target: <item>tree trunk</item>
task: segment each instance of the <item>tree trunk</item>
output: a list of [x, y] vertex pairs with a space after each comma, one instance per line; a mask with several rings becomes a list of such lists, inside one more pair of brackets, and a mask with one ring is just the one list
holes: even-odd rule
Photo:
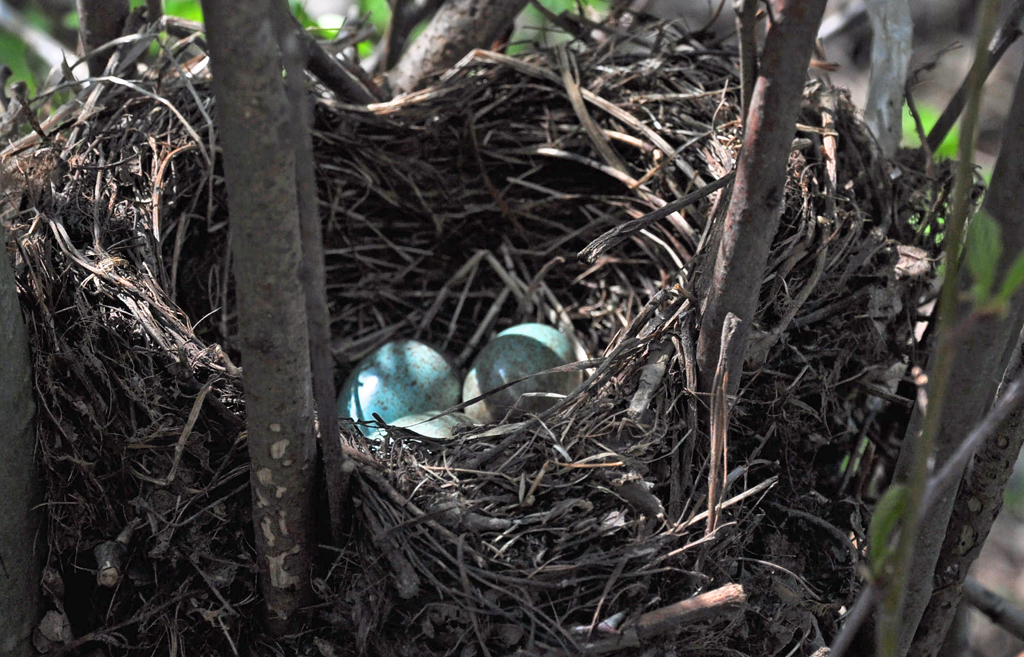
[[749, 327], [756, 308], [770, 246], [776, 232], [782, 208], [788, 160], [812, 49], [826, 0], [776, 0], [773, 4], [774, 21], [766, 37], [763, 56], [746, 121], [743, 146], [737, 165], [736, 178], [718, 249], [707, 306], [702, 317], [697, 349], [701, 392], [711, 392], [719, 357], [720, 337], [724, 320], [730, 312], [743, 321], [734, 338], [740, 358], [730, 359], [728, 377], [730, 395], [738, 388]]
[[282, 60], [272, 24], [272, 0], [203, 0], [209, 42], [218, 125], [223, 146], [241, 337], [255, 531], [261, 582], [270, 629], [278, 634], [294, 628], [299, 609], [311, 599], [310, 568], [316, 545], [314, 528], [313, 491], [315, 456], [309, 350], [304, 294], [298, 278], [302, 260], [297, 203], [295, 149], [290, 137], [290, 111], [282, 78]]
[[437, 12], [424, 31], [411, 45], [388, 75], [388, 80], [394, 93], [398, 94], [416, 90], [428, 74], [448, 69], [474, 48], [486, 48], [496, 41], [511, 24], [529, 0], [448, 0]]
[[[39, 480], [34, 460], [35, 438], [33, 422], [34, 406], [28, 339], [17, 297], [15, 279], [4, 247], [0, 262], [0, 419], [0, 443], [3, 447], [3, 456], [0, 460], [0, 536], [0, 657], [27, 657], [35, 654], [31, 641], [32, 631], [41, 615], [40, 581], [46, 547], [42, 532], [41, 513], [36, 507], [41, 500]], [[6, 246], [5, 231], [0, 226], [0, 244]]]

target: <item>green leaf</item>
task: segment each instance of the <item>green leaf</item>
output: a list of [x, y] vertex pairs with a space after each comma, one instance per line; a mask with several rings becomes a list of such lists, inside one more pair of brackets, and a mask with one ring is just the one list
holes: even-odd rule
[[997, 297], [998, 302], [1005, 304], [1010, 298], [1024, 283], [1024, 251], [1018, 255], [1011, 265], [1003, 281]]
[[881, 575], [889, 556], [889, 549], [896, 530], [904, 515], [908, 490], [906, 486], [901, 484], [895, 484], [890, 486], [877, 503], [871, 519], [868, 532], [869, 548], [869, 564], [871, 572], [876, 576]]
[[972, 290], [975, 302], [979, 304], [985, 303], [990, 296], [995, 279], [998, 263], [1002, 250], [1001, 228], [987, 211], [981, 210], [971, 219], [966, 246], [967, 254], [967, 266], [973, 278], [973, 286]]

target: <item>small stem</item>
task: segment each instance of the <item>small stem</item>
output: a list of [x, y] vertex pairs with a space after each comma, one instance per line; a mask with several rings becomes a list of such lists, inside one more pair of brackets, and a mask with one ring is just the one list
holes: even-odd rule
[[960, 256], [973, 178], [972, 164], [980, 102], [988, 53], [986, 46], [993, 33], [999, 4], [998, 0], [986, 0], [983, 6], [976, 51], [977, 66], [971, 69], [968, 86], [968, 104], [963, 120], [957, 176], [953, 199], [953, 207], [944, 233], [946, 273], [939, 303], [938, 336], [935, 364], [929, 379], [928, 390], [928, 406], [920, 436], [910, 447], [913, 451], [913, 461], [907, 484], [907, 503], [903, 525], [896, 548], [891, 579], [886, 583], [882, 598], [879, 619], [878, 649], [881, 657], [900, 657], [900, 633], [903, 622], [902, 613], [907, 585], [907, 580], [920, 525], [918, 510], [922, 503], [928, 478], [929, 462], [933, 452], [947, 386], [955, 354], [955, 344], [946, 337], [956, 328]]

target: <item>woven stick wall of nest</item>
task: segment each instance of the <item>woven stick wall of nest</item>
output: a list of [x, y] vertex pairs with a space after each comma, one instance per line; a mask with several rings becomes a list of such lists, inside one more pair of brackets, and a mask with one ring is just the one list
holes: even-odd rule
[[[631, 39], [516, 58], [478, 50], [426, 90], [368, 107], [345, 105], [317, 87], [315, 143], [335, 352], [342, 376], [354, 361], [391, 338], [417, 338], [451, 352], [463, 369], [490, 335], [518, 321], [543, 321], [576, 337], [588, 376], [582, 385], [542, 415], [459, 431], [443, 444], [394, 428], [381, 445], [349, 440], [359, 471], [348, 543], [324, 551], [315, 583], [320, 600], [310, 632], [291, 642], [315, 642], [324, 655], [356, 650], [375, 654], [615, 652], [668, 640], [684, 650], [772, 654], [797, 642], [820, 643], [857, 588], [859, 509], [872, 463], [888, 460], [908, 406], [895, 390], [903, 369], [919, 360], [913, 321], [932, 280], [930, 227], [942, 216], [950, 179], [947, 171], [909, 158], [897, 167], [877, 160], [844, 95], [819, 81], [808, 86], [790, 161], [784, 216], [770, 258], [743, 383], [731, 417], [724, 468], [711, 467], [707, 437], [697, 429], [693, 329], [713, 226], [727, 202], [728, 186], [710, 192], [733, 168], [739, 142], [738, 85], [732, 56], [670, 26]], [[33, 346], [41, 456], [48, 483], [49, 595], [70, 620], [76, 647], [94, 639], [120, 654], [201, 645], [220, 655], [272, 648], [252, 633], [257, 596], [251, 537], [244, 425], [226, 211], [206, 59], [197, 38], [170, 41], [156, 62], [141, 66], [143, 33], [121, 49], [119, 73], [96, 82], [3, 152], [4, 214]], [[93, 549], [116, 538], [124, 548], [124, 573], [110, 590], [96, 585]], [[659, 221], [627, 224], [689, 193], [696, 200]], [[709, 471], [722, 471], [723, 482], [708, 522]]]

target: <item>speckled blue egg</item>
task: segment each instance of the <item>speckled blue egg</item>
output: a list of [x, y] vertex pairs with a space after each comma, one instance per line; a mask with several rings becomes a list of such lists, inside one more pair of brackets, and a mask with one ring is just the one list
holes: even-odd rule
[[[358, 421], [373, 421], [375, 412], [388, 424], [400, 418], [434, 409], [446, 409], [459, 403], [460, 389], [457, 375], [443, 354], [419, 341], [401, 340], [387, 343], [359, 361], [343, 385], [338, 398], [338, 413], [340, 418], [348, 418]], [[363, 434], [369, 437], [377, 435], [377, 428], [370, 426], [358, 426]]]
[[454, 412], [435, 418], [442, 410], [432, 410], [426, 412], [406, 416], [397, 420], [390, 424], [397, 427], [404, 427], [417, 434], [436, 439], [446, 439], [452, 437], [454, 428], [458, 426], [475, 424], [474, 420], [464, 413]]
[[[573, 362], [572, 343], [553, 328], [536, 324], [523, 324], [503, 331], [484, 347], [474, 361], [463, 385], [462, 396], [464, 402], [514, 380]], [[495, 393], [465, 409], [466, 414], [480, 422], [492, 422], [502, 418], [512, 410], [514, 417], [526, 413], [540, 413], [558, 402], [558, 397], [529, 396], [523, 397], [524, 393], [554, 393], [565, 395], [572, 391], [581, 380], [581, 372], [560, 372], [534, 376]]]
[[562, 333], [553, 327], [539, 323], [524, 323], [513, 326], [498, 333], [496, 337], [500, 337], [508, 335], [520, 335], [537, 341], [552, 350], [565, 364], [575, 362], [576, 354], [572, 341]]

